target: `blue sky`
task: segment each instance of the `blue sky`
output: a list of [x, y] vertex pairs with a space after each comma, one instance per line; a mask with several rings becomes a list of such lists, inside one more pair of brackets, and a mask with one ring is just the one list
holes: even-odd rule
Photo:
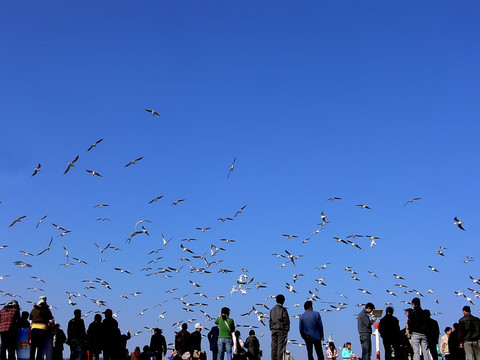
[[[257, 303], [275, 304], [268, 296], [284, 292], [292, 319], [290, 339], [300, 341], [297, 316], [311, 289], [322, 298], [313, 304], [317, 311], [343, 301], [349, 304], [342, 311], [322, 312], [325, 328], [339, 346], [350, 340], [359, 352], [355, 315], [362, 309], [354, 305], [372, 301], [379, 309], [391, 301], [402, 324], [405, 319], [402, 310], [415, 294], [404, 294], [392, 273], [406, 277], [405, 285], [422, 293], [425, 307], [436, 313], [441, 329], [457, 321], [467, 300], [454, 292], [459, 290], [477, 302], [467, 288], [480, 289], [469, 277], [480, 278], [475, 261], [464, 263], [466, 256], [478, 257], [479, 172], [478, 163], [479, 5], [475, 1], [369, 2], [344, 1], [260, 2], [178, 1], [102, 2], [2, 2], [0, 28], [2, 33], [0, 131], [2, 160], [0, 164], [0, 243], [1, 275], [12, 275], [0, 281], [0, 290], [20, 296], [20, 307], [29, 310], [40, 294], [26, 288], [42, 287], [54, 308], [53, 314], [64, 327], [73, 314], [66, 291], [86, 294], [74, 299], [83, 312], [104, 311], [90, 300], [103, 300], [117, 313], [121, 330], [144, 331], [128, 342], [129, 349], [148, 343], [150, 334], [144, 327], [162, 327], [168, 342], [173, 342], [174, 322], [194, 319], [211, 328], [200, 308], [215, 318], [222, 306], [229, 306], [238, 324], [257, 326], [265, 356], [269, 356], [269, 332], [253, 315], [240, 317]], [[161, 248], [151, 269], [184, 267], [167, 278], [140, 270], [157, 255], [148, 252]], [[356, 238], [362, 250], [334, 241], [352, 234], [380, 236], [373, 248], [367, 238]], [[211, 261], [224, 260], [204, 274], [188, 269], [205, 267], [205, 262], [182, 251], [180, 243]], [[229, 293], [243, 269], [248, 270], [247, 294]], [[83, 279], [104, 278], [113, 287], [85, 290]], [[151, 236], [140, 234], [125, 243], [140, 218]], [[177, 298], [187, 294], [185, 301], [209, 303], [186, 312]], [[286, 251], [301, 256], [294, 267], [288, 260], [271, 256]], [[24, 256], [20, 250], [38, 254], [53, 237], [52, 249], [40, 256]], [[293, 273], [303, 274], [293, 286], [298, 293], [289, 293], [284, 283], [293, 283]], [[302, 359], [305, 349], [289, 344], [293, 354]], [[217, 218], [232, 217], [245, 204], [245, 210], [232, 221], [219, 222]], [[52, 222], [72, 231], [62, 238]], [[346, 266], [352, 266], [361, 282], [350, 279]], [[94, 243], [119, 247], [100, 253]], [[452, 223], [455, 215], [464, 222], [465, 232]], [[210, 244], [226, 249], [211, 257]], [[68, 163], [79, 155], [76, 165], [63, 176]], [[20, 268], [12, 263], [21, 259], [33, 268]], [[88, 262], [65, 267], [58, 264], [75, 263], [74, 256]], [[435, 253], [439, 246], [447, 247], [444, 258]], [[104, 138], [93, 151], [86, 151], [94, 141]], [[90, 176], [86, 170], [97, 170], [104, 178]], [[322, 210], [330, 223], [320, 227]], [[162, 117], [154, 117], [143, 109], [155, 109]], [[267, 288], [255, 289], [256, 281], [267, 283]], [[38, 175], [30, 176], [39, 162], [42, 166]], [[126, 168], [125, 164], [141, 156], [142, 160]], [[193, 294], [196, 290], [207, 294], [209, 300]], [[28, 216], [9, 228], [15, 217]], [[114, 267], [124, 268], [133, 274], [118, 273]], [[147, 202], [159, 195], [165, 196], [151, 205]], [[41, 277], [47, 284], [39, 284], [31, 276]], [[169, 205], [177, 199], [187, 199], [176, 206]], [[368, 289], [373, 295], [361, 294], [359, 288]], [[226, 178], [236, 156], [235, 170]], [[334, 195], [343, 199], [331, 202], [326, 200]], [[368, 204], [371, 210], [358, 208], [357, 204]], [[326, 270], [314, 269], [330, 261]], [[314, 282], [323, 277], [327, 287]], [[171, 241], [164, 247], [161, 234]], [[218, 273], [220, 268], [234, 271], [226, 274]], [[37, 220], [48, 215], [36, 230]], [[403, 206], [410, 198], [423, 198]], [[281, 234], [298, 235], [290, 240]], [[127, 295], [141, 290], [140, 297]], [[202, 285], [195, 289], [189, 280]], [[226, 244], [221, 238], [237, 240]], [[210, 300], [224, 294], [222, 301]], [[212, 227], [201, 233], [197, 228]]]

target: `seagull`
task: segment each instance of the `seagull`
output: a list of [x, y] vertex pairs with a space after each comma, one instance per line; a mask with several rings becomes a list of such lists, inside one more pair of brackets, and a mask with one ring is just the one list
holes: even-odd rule
[[370, 292], [364, 289], [359, 288], [358, 291], [359, 289], [362, 293], [372, 295]]
[[327, 201], [330, 201], [339, 200], [342, 198], [333, 196], [327, 199]]
[[94, 241], [95, 246], [99, 249], [100, 253], [102, 253], [110, 247], [111, 243], [110, 241], [104, 248], [102, 248], [95, 242]]
[[417, 198], [413, 198], [407, 201], [403, 206], [404, 208], [407, 204], [412, 203], [415, 201], [423, 199], [418, 197]]
[[359, 204], [354, 206], [362, 207], [360, 208], [364, 209], [371, 209], [368, 205], [364, 204]]
[[216, 219], [222, 222], [224, 222], [228, 220], [230, 221], [234, 221], [234, 219], [229, 217], [225, 218], [218, 218]]
[[207, 227], [203, 228], [199, 227], [194, 228], [201, 231], [201, 232], [205, 232], [207, 230], [211, 229], [211, 227]]
[[86, 172], [90, 173], [94, 176], [101, 177], [99, 178], [103, 178], [103, 176], [101, 174], [94, 170], [86, 170]]
[[87, 150], [87, 152], [93, 149], [93, 148], [97, 148], [96, 147], [99, 143], [103, 141], [103, 138], [102, 138], [98, 140], [93, 143]]
[[237, 215], [241, 214], [243, 211], [247, 206], [248, 205], [245, 205], [241, 207], [236, 213], [234, 217], [237, 217]]
[[396, 274], [394, 274], [392, 275], [397, 279], [404, 280], [406, 279], [401, 276]]
[[160, 117], [162, 116], [154, 110], [152, 109], [143, 109], [146, 111], [152, 114], [153, 117], [157, 116]]
[[287, 234], [282, 234], [282, 236], [286, 237], [288, 239], [294, 238], [298, 238], [298, 237], [297, 235]]
[[378, 278], [378, 276], [374, 273], [373, 272], [368, 270], [368, 274], [369, 273], [376, 278]]
[[41, 166], [40, 162], [37, 167], [34, 168], [34, 172], [33, 172], [32, 176], [35, 176], [40, 170]]
[[427, 266], [433, 271], [439, 273], [439, 270], [434, 267], [430, 265]]
[[124, 166], [127, 167], [131, 165], [135, 165], [137, 161], [139, 161], [143, 159], [143, 155], [142, 157], [136, 158], [136, 159], [131, 161]]
[[386, 291], [391, 295], [394, 296], [398, 297], [397, 296], [394, 292], [393, 292], [387, 289]]
[[178, 200], [177, 200], [172, 203], [171, 202], [171, 207], [172, 205], [175, 206], [179, 204], [179, 203], [184, 201], [187, 199], [180, 199]]
[[15, 219], [14, 220], [9, 226], [9, 228], [16, 224], [17, 222], [21, 222], [22, 220], [22, 219], [26, 218], [26, 215], [19, 217]]
[[233, 173], [235, 163], [236, 161], [236, 157], [235, 157], [231, 166], [228, 173], [227, 178], [228, 179], [231, 173], [232, 171]]
[[69, 171], [71, 167], [75, 167], [75, 162], [79, 159], [79, 155], [77, 155], [75, 159], [72, 161], [68, 162], [68, 164], [67, 168], [64, 173], [64, 175]]
[[163, 233], [160, 235], [162, 235], [162, 239], [163, 243], [164, 246], [168, 244], [168, 242], [170, 242], [173, 238], [173, 237], [168, 240], [167, 241]]
[[457, 225], [461, 230], [465, 231], [465, 230], [462, 225], [463, 223], [463, 221], [461, 221], [456, 217], [454, 217], [454, 225]]
[[165, 195], [162, 195], [155, 197], [147, 203], [150, 204], [152, 204], [154, 202], [158, 201], [158, 200], [163, 198], [164, 196]]
[[119, 273], [123, 273], [130, 274], [132, 273], [128, 271], [121, 268], [114, 267], [116, 268], [113, 269], [121, 272]]
[[37, 229], [39, 226], [47, 216], [48, 215], [46, 215], [42, 217], [38, 222], [36, 226]]
[[292, 285], [287, 282], [286, 283], [286, 288], [291, 292], [296, 293], [296, 291], [293, 287]]

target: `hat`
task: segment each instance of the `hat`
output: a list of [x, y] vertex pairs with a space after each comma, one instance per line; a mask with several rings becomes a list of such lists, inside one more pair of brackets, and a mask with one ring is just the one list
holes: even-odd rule
[[18, 304], [17, 300], [12, 300], [6, 305], [13, 306], [18, 306]]
[[290, 350], [287, 349], [285, 352], [286, 354], [290, 354]]
[[41, 303], [46, 303], [46, 298], [47, 300], [46, 296], [40, 296], [38, 301], [37, 304], [38, 305], [43, 304]]
[[196, 323], [195, 325], [195, 329], [204, 329], [204, 327], [200, 324], [202, 323]]

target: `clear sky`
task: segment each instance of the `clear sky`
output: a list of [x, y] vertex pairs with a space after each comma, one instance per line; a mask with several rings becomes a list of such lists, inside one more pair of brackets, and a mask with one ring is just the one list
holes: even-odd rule
[[[326, 335], [332, 334], [337, 346], [351, 340], [355, 352], [361, 352], [355, 323], [360, 304], [370, 301], [380, 308], [391, 302], [402, 325], [405, 320], [403, 310], [416, 294], [403, 292], [414, 289], [422, 294], [423, 307], [430, 309], [442, 329], [461, 318], [461, 307], [470, 303], [459, 292], [472, 298], [476, 315], [478, 298], [467, 288], [480, 289], [469, 277], [480, 278], [478, 249], [480, 204], [479, 185], [480, 82], [479, 3], [475, 1], [174, 1], [1, 1], [0, 10], [1, 53], [0, 62], [0, 245], [7, 246], [0, 250], [2, 303], [16, 294], [23, 311], [45, 293], [57, 319], [65, 328], [76, 307], [83, 311], [87, 325], [93, 320], [93, 312], [106, 310], [91, 300], [101, 300], [116, 313], [122, 331], [143, 332], [129, 340], [128, 349], [148, 344], [151, 333], [143, 327], [161, 327], [169, 343], [174, 340], [175, 323], [190, 320], [212, 327], [202, 311], [215, 318], [223, 306], [229, 306], [237, 324], [257, 326], [266, 359], [269, 355], [270, 333], [254, 315], [240, 316], [254, 307], [269, 314], [260, 304], [275, 305], [269, 295], [284, 293], [293, 325], [288, 339], [300, 341], [297, 318], [310, 291], [318, 295], [313, 308], [322, 312]], [[334, 240], [356, 234], [380, 237], [372, 248], [366, 236], [352, 239], [362, 249]], [[230, 294], [241, 274], [253, 282]], [[289, 344], [294, 357], [304, 358], [305, 348]], [[111, 290], [95, 282], [90, 290], [86, 281], [98, 278], [109, 282]], [[271, 255], [288, 253], [299, 256], [295, 261]], [[84, 294], [70, 299], [78, 305], [70, 306], [67, 292]], [[454, 224], [454, 216], [463, 222], [464, 232]], [[144, 226], [147, 232], [125, 241]], [[15, 260], [29, 263], [31, 268], [14, 265]], [[332, 308], [342, 302], [348, 303], [339, 312]], [[154, 116], [143, 109], [155, 109], [162, 117]], [[211, 255], [212, 245], [225, 249]], [[64, 235], [52, 223], [70, 231]], [[63, 172], [78, 155], [75, 166]], [[328, 223], [322, 227], [322, 211]], [[288, 282], [297, 293], [285, 289]], [[184, 302], [209, 304], [186, 306]], [[86, 172], [96, 170], [102, 178]], [[248, 328], [240, 328], [245, 339]], [[27, 216], [10, 227], [16, 218]], [[86, 150], [99, 139], [97, 147]], [[40, 162], [40, 172], [32, 176]], [[257, 281], [267, 287], [257, 289]], [[227, 179], [234, 158], [234, 169]]]

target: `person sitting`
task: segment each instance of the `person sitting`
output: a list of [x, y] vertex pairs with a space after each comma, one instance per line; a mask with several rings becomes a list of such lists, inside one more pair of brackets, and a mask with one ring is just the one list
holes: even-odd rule
[[333, 342], [329, 342], [326, 352], [326, 356], [328, 360], [336, 360], [338, 356], [338, 353]]
[[342, 359], [345, 360], [356, 360], [357, 358], [357, 357], [353, 352], [352, 347], [351, 349], [351, 344], [350, 342], [346, 342], [342, 350]]

